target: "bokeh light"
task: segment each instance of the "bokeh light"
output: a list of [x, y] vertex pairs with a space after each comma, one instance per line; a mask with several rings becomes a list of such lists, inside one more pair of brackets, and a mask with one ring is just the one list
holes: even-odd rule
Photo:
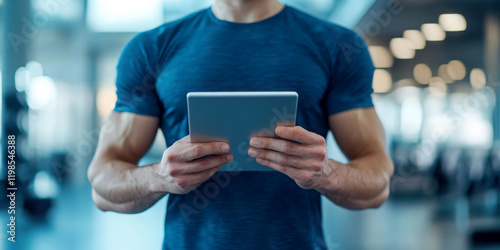
[[407, 30], [403, 32], [403, 37], [409, 41], [411, 41], [410, 42], [415, 50], [421, 50], [425, 48], [426, 44], [426, 40], [424, 36], [421, 31], [417, 30]]
[[428, 84], [430, 80], [432, 77], [432, 72], [429, 66], [425, 64], [421, 63], [416, 65], [413, 70], [414, 79], [419, 83], [422, 84]]
[[462, 80], [465, 78], [466, 74], [466, 68], [465, 66], [461, 61], [457, 60], [453, 60], [449, 62], [447, 68], [447, 72], [449, 76], [452, 80]]
[[470, 81], [472, 86], [477, 89], [484, 87], [486, 84], [486, 80], [487, 82], [486, 76], [483, 70], [479, 68], [475, 68], [471, 70], [470, 77]]
[[463, 15], [459, 14], [441, 14], [439, 17], [439, 23], [443, 28], [445, 31], [452, 32], [462, 31], [466, 30], [467, 26], [467, 24], [466, 20]]
[[393, 38], [390, 42], [390, 47], [391, 51], [396, 58], [401, 59], [410, 59], [414, 58], [415, 54], [415, 50], [413, 49], [413, 45], [407, 39], [403, 38]]
[[388, 49], [386, 47], [382, 46], [369, 46], [369, 50], [373, 63], [376, 68], [389, 68], [393, 66], [394, 60], [392, 55]]
[[375, 93], [385, 93], [389, 91], [391, 89], [392, 85], [392, 79], [391, 75], [387, 70], [381, 69], [376, 69], [374, 73], [373, 82], [373, 88]]
[[427, 41], [442, 41], [446, 38], [446, 34], [445, 32], [439, 24], [435, 23], [426, 23], [421, 26], [421, 30], [423, 34]]

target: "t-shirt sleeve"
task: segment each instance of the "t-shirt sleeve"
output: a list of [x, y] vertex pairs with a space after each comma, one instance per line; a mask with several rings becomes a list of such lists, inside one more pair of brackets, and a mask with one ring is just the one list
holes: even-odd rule
[[338, 36], [336, 53], [332, 55], [333, 67], [326, 95], [326, 109], [329, 115], [334, 114], [353, 109], [373, 107], [371, 95], [373, 91], [372, 84], [374, 69], [373, 64], [366, 45], [362, 38], [352, 31], [347, 31], [343, 34]]
[[162, 112], [162, 107], [157, 94], [156, 89], [155, 64], [155, 57], [156, 53], [152, 42], [147, 33], [140, 33], [131, 40], [125, 47], [121, 55], [117, 67], [116, 90], [117, 99], [114, 111], [121, 112], [127, 112], [151, 116], [160, 117]]

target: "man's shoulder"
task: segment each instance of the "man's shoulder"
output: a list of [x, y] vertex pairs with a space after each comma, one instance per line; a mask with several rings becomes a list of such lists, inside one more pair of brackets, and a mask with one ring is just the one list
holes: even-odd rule
[[306, 32], [314, 33], [312, 35], [318, 36], [325, 40], [330, 41], [334, 40], [340, 42], [345, 42], [360, 38], [357, 33], [350, 29], [332, 22], [318, 18], [299, 10], [292, 7], [289, 7], [293, 17], [293, 21], [303, 29]]
[[153, 41], [159, 38], [165, 39], [165, 38], [174, 34], [178, 32], [184, 32], [188, 29], [196, 26], [196, 25], [206, 13], [207, 9], [203, 9], [192, 13], [179, 19], [173, 21], [167, 22], [159, 26], [149, 30], [140, 33], [136, 35], [136, 38], [150, 40], [148, 41]]

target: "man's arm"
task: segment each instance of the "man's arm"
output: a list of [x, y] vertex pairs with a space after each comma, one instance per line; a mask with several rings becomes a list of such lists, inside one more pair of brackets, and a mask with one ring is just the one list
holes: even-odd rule
[[101, 130], [98, 146], [92, 162], [88, 170], [88, 178], [92, 185], [92, 196], [95, 204], [101, 209], [105, 211], [113, 211], [125, 213], [136, 213], [144, 211], [167, 193], [156, 189], [163, 181], [158, 172], [158, 164], [154, 164], [149, 166], [137, 167], [137, 163], [150, 147], [154, 140], [158, 127], [158, 118], [127, 113], [121, 113], [113, 112], [110, 116]]
[[203, 143], [189, 143], [189, 136], [184, 137], [165, 150], [161, 162], [141, 167], [137, 166], [138, 161], [143, 157], [153, 142], [158, 128], [158, 118], [128, 113], [113, 112], [106, 123], [102, 128], [96, 153], [88, 170], [88, 177], [92, 187], [92, 196], [95, 204], [102, 210], [123, 213], [138, 213], [144, 211], [152, 206], [161, 198], [168, 193], [183, 194], [189, 192], [211, 177], [222, 165], [231, 161], [233, 157], [229, 152], [229, 145], [223, 142]]
[[249, 155], [256, 158], [259, 163], [284, 173], [296, 181], [299, 186], [306, 189], [316, 189], [336, 204], [351, 209], [361, 209], [378, 207], [386, 200], [389, 194], [389, 180], [393, 172], [393, 165], [385, 150], [385, 140], [384, 131], [374, 109], [357, 109], [330, 116], [329, 120], [332, 131], [339, 146], [350, 160], [349, 164], [342, 164], [328, 159], [325, 139], [321, 136], [299, 127], [277, 127], [276, 132], [281, 139], [267, 138], [252, 138], [250, 142], [252, 146], [249, 150]]
[[385, 133], [382, 125], [374, 109], [357, 109], [348, 111], [330, 116], [329, 120], [331, 129], [338, 145], [350, 161], [346, 164], [341, 164], [329, 159], [329, 164], [335, 177], [330, 179], [326, 185], [318, 190], [335, 203], [344, 207], [354, 209], [360, 209], [370, 207], [378, 207], [386, 200], [389, 195], [389, 188], [390, 178], [393, 173], [393, 163], [386, 151]]

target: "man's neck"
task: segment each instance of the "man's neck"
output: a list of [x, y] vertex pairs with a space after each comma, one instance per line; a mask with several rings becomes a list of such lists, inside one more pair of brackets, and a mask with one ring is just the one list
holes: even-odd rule
[[277, 0], [216, 0], [211, 9], [216, 17], [219, 19], [231, 22], [240, 23], [248, 23], [257, 22], [266, 19], [275, 15], [283, 9], [284, 5]]

